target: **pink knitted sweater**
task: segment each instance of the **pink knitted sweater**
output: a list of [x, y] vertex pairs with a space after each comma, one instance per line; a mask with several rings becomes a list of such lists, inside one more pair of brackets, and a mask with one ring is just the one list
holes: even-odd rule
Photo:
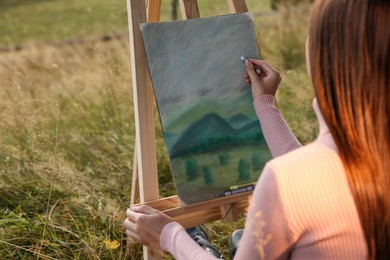
[[[254, 106], [262, 126], [263, 132], [274, 159], [267, 163], [256, 186], [249, 208], [242, 240], [234, 259], [367, 259], [368, 253], [358, 215], [341, 160], [332, 137], [322, 117], [316, 100], [312, 103], [320, 125], [320, 132], [318, 138], [312, 143], [302, 147], [288, 127], [280, 111], [275, 105], [275, 98], [271, 95], [264, 95], [255, 99]], [[187, 234], [184, 228], [175, 222], [171, 222], [163, 228], [160, 238], [160, 244], [162, 249], [170, 252], [177, 260], [186, 259], [206, 260], [214, 258], [195, 243]]]

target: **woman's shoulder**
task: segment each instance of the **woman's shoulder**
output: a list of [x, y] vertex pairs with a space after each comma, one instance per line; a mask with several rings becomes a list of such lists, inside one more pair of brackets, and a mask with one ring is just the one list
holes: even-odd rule
[[336, 150], [329, 147], [320, 142], [314, 142], [270, 161], [264, 170], [264, 180], [272, 180], [267, 183], [275, 186], [279, 197], [282, 204], [295, 240], [297, 241], [297, 247], [303, 246], [307, 243], [318, 243], [319, 246], [325, 237], [331, 239], [338, 238], [343, 243], [346, 241], [354, 241], [362, 237], [357, 212], [344, 169], [343, 164]]
[[266, 166], [271, 168], [280, 188], [289, 196], [294, 196], [303, 200], [308, 201], [306, 197], [311, 195], [314, 200], [324, 199], [325, 201], [328, 198], [319, 198], [315, 196], [319, 190], [325, 194], [329, 193], [338, 194], [349, 192], [347, 180], [342, 162], [338, 152], [320, 143], [316, 141], [311, 143], [272, 160]]
[[337, 151], [331, 147], [328, 146], [318, 141], [316, 141], [309, 144], [305, 145], [279, 157], [272, 159], [268, 164], [269, 167], [271, 167], [279, 173], [277, 174], [281, 174], [285, 173], [289, 175], [293, 174], [295, 176], [303, 175], [302, 176], [328, 172], [339, 173], [343, 173], [344, 172], [341, 160]]
[[343, 165], [338, 153], [334, 150], [317, 142], [314, 142], [282, 156], [275, 158], [268, 163], [264, 172], [272, 175], [278, 186], [279, 194], [291, 218], [301, 223], [309, 223], [309, 225], [316, 223], [315, 218], [320, 216], [326, 219], [334, 219], [334, 215], [343, 212], [347, 214], [353, 213], [354, 209], [354, 203], [349, 188]]

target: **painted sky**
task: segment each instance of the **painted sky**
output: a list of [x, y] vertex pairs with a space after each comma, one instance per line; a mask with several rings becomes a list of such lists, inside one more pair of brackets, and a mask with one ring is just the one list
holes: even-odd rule
[[205, 100], [213, 100], [220, 101], [251, 89], [243, 79], [245, 64], [239, 59], [243, 56], [258, 58], [259, 56], [252, 13], [238, 14], [170, 22], [141, 24], [141, 29], [146, 50], [153, 83], [162, 120], [169, 115], [178, 115], [180, 111]]

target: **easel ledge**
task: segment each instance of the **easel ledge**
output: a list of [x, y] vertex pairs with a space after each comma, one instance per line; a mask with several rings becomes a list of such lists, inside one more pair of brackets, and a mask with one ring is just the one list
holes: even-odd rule
[[252, 191], [250, 191], [207, 201], [194, 204], [181, 206], [179, 202], [178, 196], [173, 196], [134, 205], [134, 206], [147, 205], [161, 211], [186, 228], [187, 228], [218, 220], [229, 221], [237, 221], [241, 215], [245, 212], [249, 204], [249, 199], [252, 194]]

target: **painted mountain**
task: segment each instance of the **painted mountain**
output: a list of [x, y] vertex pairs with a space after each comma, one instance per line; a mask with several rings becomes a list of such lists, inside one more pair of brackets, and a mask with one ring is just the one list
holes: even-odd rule
[[246, 84], [243, 78], [245, 67], [244, 63], [240, 60], [241, 56], [259, 58], [259, 53], [255, 33], [252, 15], [248, 13], [162, 23], [149, 23], [141, 25], [141, 29], [157, 102], [178, 196], [186, 205], [223, 196], [234, 185], [256, 182], [265, 163], [271, 156], [262, 134], [260, 125], [253, 107], [250, 86]]

